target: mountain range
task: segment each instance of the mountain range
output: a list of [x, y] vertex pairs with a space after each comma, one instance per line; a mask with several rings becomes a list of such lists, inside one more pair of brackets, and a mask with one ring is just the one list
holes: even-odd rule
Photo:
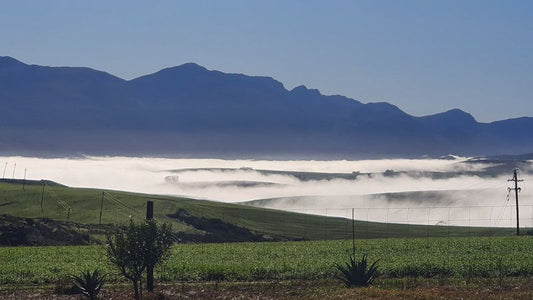
[[129, 80], [125, 80], [101, 71], [82, 67], [51, 67], [25, 64], [11, 57], [0, 57], [0, 102], [2, 109], [0, 120], [0, 154], [12, 155], [67, 156], [82, 154], [93, 155], [125, 155], [186, 157], [317, 158], [360, 158], [437, 156], [451, 154], [474, 156], [480, 155], [515, 154], [533, 152], [533, 118], [525, 117], [486, 123], [477, 122], [471, 115], [458, 109], [422, 117], [411, 116], [390, 103], [365, 103], [339, 95], [329, 96], [301, 85], [289, 91], [279, 82], [269, 77], [251, 76], [213, 71], [193, 63], [188, 63]]

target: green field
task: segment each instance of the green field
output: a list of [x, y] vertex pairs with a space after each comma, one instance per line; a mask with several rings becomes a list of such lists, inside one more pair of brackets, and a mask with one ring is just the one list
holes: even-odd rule
[[[228, 281], [276, 280], [333, 278], [335, 271], [334, 264], [346, 260], [351, 251], [351, 241], [330, 240], [324, 241], [245, 243], [201, 244], [178, 244], [173, 247], [171, 256], [167, 262], [156, 270], [156, 277], [161, 281], [209, 281], [215, 278]], [[504, 271], [506, 276], [533, 276], [533, 237], [460, 237], [454, 238], [373, 239], [356, 241], [358, 252], [368, 254], [371, 260], [378, 259], [382, 278], [416, 276], [433, 278], [441, 276], [452, 277], [496, 277], [499, 270]], [[69, 275], [78, 274], [87, 269], [98, 268], [108, 273], [112, 282], [123, 282], [115, 269], [108, 265], [104, 253], [103, 246], [56, 246], [52, 247], [0, 247], [0, 285], [35, 285], [52, 284], [61, 280], [67, 280]], [[502, 259], [502, 267], [498, 267], [498, 259]]]
[[[143, 219], [147, 199], [155, 202], [155, 217], [161, 221], [172, 223], [175, 231], [203, 234], [205, 232], [186, 223], [168, 217], [181, 209], [186, 210], [189, 214], [199, 218], [218, 219], [247, 229], [255, 233], [278, 240], [305, 240], [348, 239], [352, 237], [352, 221], [346, 218], [328, 217], [282, 211], [249, 206], [168, 196], [152, 195], [114, 191], [105, 191], [102, 219], [103, 224], [125, 224], [131, 215], [138, 219]], [[21, 183], [9, 183], [0, 181], [0, 203], [1, 213], [26, 218], [40, 218], [44, 217], [59, 220], [67, 220], [67, 208], [70, 208], [69, 221], [87, 224], [98, 224], [99, 219], [102, 191], [98, 189], [72, 188], [60, 185], [48, 184], [44, 187], [43, 209], [41, 210], [41, 203], [43, 188], [40, 182], [36, 181], [27, 183], [24, 191]], [[488, 228], [391, 224], [355, 221], [355, 234], [357, 238], [412, 237], [512, 235], [514, 230], [510, 228]]]

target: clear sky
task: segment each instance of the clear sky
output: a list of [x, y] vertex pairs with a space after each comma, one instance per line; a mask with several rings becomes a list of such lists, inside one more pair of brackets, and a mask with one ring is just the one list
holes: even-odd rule
[[0, 55], [12, 56], [26, 63], [45, 65], [89, 66], [128, 79], [187, 62], [195, 62], [208, 68], [229, 72], [271, 76], [282, 82], [288, 90], [303, 84], [310, 88], [318, 88], [323, 94], [341, 94], [366, 102], [387, 101], [414, 115], [425, 115], [456, 108], [472, 113], [477, 120], [484, 122], [507, 118], [533, 115], [533, 1], [450, 0], [332, 1], [131, 1], [31, 1], [0, 1]]

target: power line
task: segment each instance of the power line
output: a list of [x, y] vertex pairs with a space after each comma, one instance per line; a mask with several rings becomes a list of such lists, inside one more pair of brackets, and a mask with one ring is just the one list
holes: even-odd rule
[[[69, 204], [65, 201], [60, 199], [59, 198], [55, 193], [56, 192], [52, 191], [46, 183], [47, 182], [43, 181], [43, 196], [41, 197], [44, 197], [44, 190], [46, 190], [52, 197], [58, 205], [64, 209], [67, 213], [67, 222], [69, 221], [70, 217], [71, 208]], [[42, 207], [42, 200], [41, 202], [41, 209]]]
[[133, 213], [133, 215], [135, 215], [139, 217], [142, 217], [144, 214], [138, 210], [126, 204], [120, 200], [118, 198], [108, 191], [104, 194], [109, 197], [107, 197], [107, 198], [113, 201], [113, 202], [121, 207], [126, 209]]
[[509, 188], [508, 191], [506, 198], [505, 204], [500, 212], [497, 217], [496, 221], [496, 225], [498, 225], [500, 221], [500, 220], [503, 216], [506, 208], [507, 208], [509, 202], [511, 190]]

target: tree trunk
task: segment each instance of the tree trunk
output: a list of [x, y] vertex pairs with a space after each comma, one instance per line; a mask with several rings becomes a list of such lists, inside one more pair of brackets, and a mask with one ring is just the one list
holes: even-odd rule
[[141, 277], [139, 281], [139, 297], [140, 295], [139, 299], [141, 300], [142, 298], [142, 274]]
[[135, 297], [136, 300], [140, 300], [141, 299], [140, 297], [138, 284], [137, 280], [132, 280], [134, 289]]

